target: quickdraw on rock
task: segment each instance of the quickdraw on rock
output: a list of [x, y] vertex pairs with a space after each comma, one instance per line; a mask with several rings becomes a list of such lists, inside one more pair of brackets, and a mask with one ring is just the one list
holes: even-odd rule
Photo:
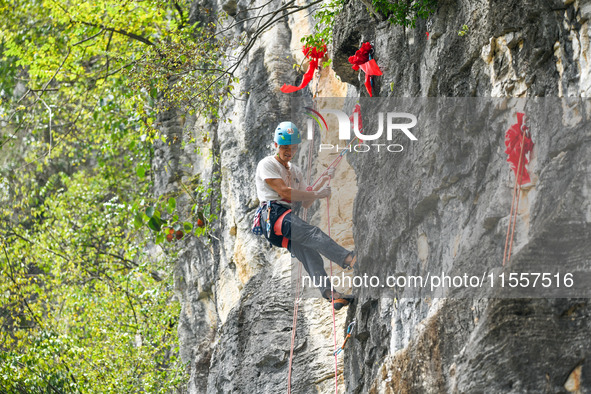
[[373, 85], [372, 76], [378, 76], [382, 75], [382, 73], [376, 62], [372, 57], [373, 47], [370, 41], [362, 44], [361, 48], [357, 50], [354, 56], [349, 57], [348, 61], [352, 64], [352, 68], [357, 71], [361, 68], [365, 73], [366, 76], [365, 81], [365, 86], [367, 90], [370, 97], [372, 97], [372, 87]]
[[334, 352], [334, 356], [336, 356], [342, 352], [345, 347], [347, 342], [351, 336], [353, 329], [356, 323], [356, 322], [354, 319], [349, 325], [347, 329], [347, 333], [344, 341], [342, 345], [338, 350]]
[[310, 59], [310, 63], [308, 69], [304, 75], [302, 80], [299, 86], [294, 86], [285, 84], [280, 88], [281, 92], [286, 93], [291, 93], [302, 89], [306, 87], [312, 79], [314, 75], [315, 70], [318, 68], [319, 60], [324, 57], [327, 51], [326, 45], [323, 45], [323, 50], [318, 50], [315, 46], [309, 47], [307, 46], [303, 47], [303, 52], [306, 58]]

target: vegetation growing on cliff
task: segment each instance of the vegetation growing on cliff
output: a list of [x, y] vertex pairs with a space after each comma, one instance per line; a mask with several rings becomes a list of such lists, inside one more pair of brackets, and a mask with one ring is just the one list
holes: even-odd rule
[[[386, 17], [391, 24], [399, 26], [415, 28], [417, 19], [426, 19], [436, 11], [437, 0], [371, 0], [373, 11]], [[333, 0], [320, 7], [314, 16], [317, 22], [314, 33], [302, 38], [302, 42], [307, 46], [314, 46], [319, 49], [324, 45], [332, 42], [332, 36], [337, 17], [342, 11], [346, 0]]]
[[372, 0], [372, 4], [376, 12], [378, 12], [386, 16], [391, 24], [407, 27], [414, 28], [418, 19], [426, 19], [436, 10], [437, 0], [401, 0], [397, 1], [379, 0]]
[[[182, 385], [187, 376], [178, 355], [177, 321], [180, 307], [173, 291], [174, 256], [189, 236], [209, 237], [219, 209], [219, 196], [214, 189], [219, 179], [192, 178], [178, 192], [154, 197], [154, 143], [171, 144], [179, 142], [162, 134], [162, 114], [171, 109], [184, 116], [196, 115], [211, 122], [222, 120], [218, 109], [221, 99], [233, 97], [234, 72], [261, 33], [288, 15], [318, 3], [300, 6], [289, 3], [247, 22], [259, 24], [249, 35], [232, 33], [246, 16], [237, 14], [233, 21], [189, 0], [114, 1], [16, 0], [0, 2], [0, 177], [0, 392], [169, 392]], [[176, 206], [179, 195], [189, 196], [190, 210]]]
[[[153, 141], [159, 137], [158, 113], [172, 106], [209, 114], [217, 103], [224, 73], [219, 71], [220, 57], [211, 53], [225, 43], [209, 40], [214, 32], [213, 24], [188, 22], [189, 2], [82, 1], [78, 2], [29, 0], [2, 3], [0, 79], [1, 164], [0, 171], [0, 325], [0, 392], [169, 392], [184, 382], [184, 368], [178, 359], [177, 321], [180, 307], [173, 293], [173, 267], [177, 244], [168, 245], [157, 255], [147, 226], [134, 228], [134, 221], [152, 206], [151, 198]], [[197, 36], [207, 38], [201, 42], [191, 39]], [[209, 71], [195, 76], [203, 67]]]

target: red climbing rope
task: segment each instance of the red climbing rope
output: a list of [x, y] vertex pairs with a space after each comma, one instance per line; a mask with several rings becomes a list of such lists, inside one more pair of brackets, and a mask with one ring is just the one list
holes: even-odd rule
[[[336, 353], [337, 349], [336, 328], [336, 321], [334, 303], [334, 287], [331, 279], [331, 303], [333, 326], [334, 352]], [[330, 216], [330, 196], [326, 198], [327, 208], [327, 226], [328, 236], [331, 237]], [[334, 354], [335, 370], [335, 394], [339, 393], [338, 392], [338, 358], [336, 354]], [[330, 277], [333, 278], [333, 273], [332, 260], [330, 263]], [[329, 177], [328, 186], [330, 186], [331, 179]]]
[[[291, 342], [289, 362], [288, 373], [288, 386], [287, 393], [291, 394], [291, 384], [292, 368], [294, 348], [297, 324], [297, 318], [299, 303], [301, 300], [301, 293], [302, 287], [301, 283], [302, 269], [302, 265], [301, 261], [298, 265], [297, 279], [295, 296], [294, 297], [294, 310], [292, 324], [292, 329]], [[311, 174], [310, 166], [311, 168], [311, 156], [313, 143], [309, 143], [309, 148], [308, 157], [309, 159], [307, 173], [307, 182], [311, 181], [310, 180]], [[307, 209], [304, 209], [303, 214], [303, 220], [307, 220]]]
[[[294, 310], [292, 324], [292, 329], [290, 353], [288, 369], [288, 384], [287, 393], [291, 394], [291, 382], [293, 359], [294, 348], [297, 324], [297, 319], [298, 309], [301, 293], [301, 288], [302, 264], [298, 264], [298, 278], [296, 286], [296, 293], [294, 301]], [[334, 288], [331, 280], [331, 304], [333, 324], [334, 351], [335, 365], [335, 394], [338, 394], [338, 356], [336, 332], [336, 320], [334, 304]], [[349, 151], [348, 149], [354, 141], [360, 139], [356, 137], [349, 142], [349, 143], [319, 176], [312, 185], [307, 188], [308, 191], [313, 190], [314, 186], [326, 175], [331, 168], [336, 168], [344, 156]], [[309, 144], [307, 176], [307, 183], [309, 184], [311, 173], [311, 164], [313, 141], [313, 137]], [[328, 236], [331, 237], [330, 214], [330, 204], [329, 197], [327, 197], [327, 218]], [[303, 219], [307, 220], [307, 209], [304, 209], [303, 215]], [[330, 262], [330, 276], [333, 277], [333, 271], [332, 262]], [[329, 177], [328, 183], [326, 187], [330, 186], [331, 178]]]
[[288, 394], [291, 394], [291, 385], [292, 367], [294, 348], [296, 332], [297, 320], [298, 309], [301, 295], [301, 262], [298, 266], [298, 277], [296, 287], [296, 293], [294, 299], [294, 310], [292, 324], [291, 344], [290, 353], [288, 373]]
[[[515, 225], [517, 217], [519, 203], [521, 190], [521, 186], [520, 182], [521, 174], [522, 157], [524, 145], [524, 140], [522, 140], [520, 157], [518, 163], [515, 182], [514, 187], [509, 221], [506, 238], [503, 261], [503, 266], [510, 260], [514, 234]], [[509, 249], [507, 248], [509, 241], [511, 238]], [[516, 206], [514, 211], [514, 205]], [[515, 205], [515, 200], [517, 202]]]
[[[291, 382], [293, 359], [297, 326], [297, 318], [302, 289], [301, 279], [302, 275], [302, 264], [300, 261], [298, 265], [297, 276], [296, 291], [294, 297], [294, 310], [292, 324], [292, 330], [290, 352], [288, 371], [288, 384], [287, 393], [291, 394]], [[311, 176], [312, 155], [313, 139], [313, 134], [312, 139], [309, 145], [308, 155], [307, 182], [309, 184]], [[303, 220], [307, 220], [307, 209], [304, 209], [303, 214]], [[319, 75], [316, 82], [316, 95], [318, 90]]]

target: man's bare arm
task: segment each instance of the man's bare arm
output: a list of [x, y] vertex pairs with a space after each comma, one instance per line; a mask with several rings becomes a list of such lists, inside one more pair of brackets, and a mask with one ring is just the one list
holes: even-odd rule
[[311, 191], [306, 191], [294, 189], [287, 186], [282, 178], [273, 178], [271, 179], [265, 179], [265, 182], [274, 190], [279, 194], [282, 199], [289, 201], [304, 201], [303, 207], [308, 208], [314, 200], [321, 198], [328, 197], [330, 194], [330, 188], [327, 188], [319, 192], [317, 190]]

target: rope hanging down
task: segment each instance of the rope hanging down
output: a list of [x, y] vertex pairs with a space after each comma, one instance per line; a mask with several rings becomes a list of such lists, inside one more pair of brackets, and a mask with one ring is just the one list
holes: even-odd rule
[[[331, 280], [331, 306], [333, 325], [334, 351], [333, 353], [334, 357], [335, 373], [335, 394], [338, 394], [338, 355], [336, 335], [336, 320], [334, 303], [335, 299], [334, 294], [334, 286]], [[322, 179], [326, 177], [331, 168], [336, 168], [341, 161], [345, 154], [349, 151], [348, 148], [359, 137], [356, 137], [350, 141], [348, 145], [340, 152], [338, 156], [325, 170], [317, 179], [312, 186], [308, 186], [308, 190], [312, 190], [315, 185]], [[326, 197], [327, 211], [327, 235], [331, 238], [330, 209], [330, 197]], [[330, 260], [330, 276], [333, 277], [333, 262]], [[322, 187], [326, 187], [330, 186], [331, 178], [329, 175], [328, 182]]]
[[[334, 303], [334, 286], [331, 279], [331, 305], [333, 325], [333, 333], [334, 345], [335, 353], [337, 348], [336, 331], [336, 321]], [[327, 216], [328, 236], [331, 237], [330, 218], [330, 197], [326, 197], [327, 209]], [[336, 354], [334, 355], [335, 369], [335, 394], [338, 394], [338, 358]], [[333, 278], [333, 265], [331, 260], [330, 263], [330, 277]], [[329, 176], [328, 186], [330, 186], [330, 178]]]
[[[302, 265], [298, 264], [298, 276], [295, 299], [294, 300], [294, 310], [292, 324], [292, 329], [290, 353], [288, 368], [288, 384], [287, 393], [291, 394], [291, 378], [292, 374], [293, 358], [297, 321], [298, 308], [301, 295], [301, 271]], [[340, 351], [337, 350], [336, 333], [336, 321], [334, 303], [334, 289], [331, 281], [331, 305], [333, 321], [334, 355], [335, 359], [335, 394], [338, 394], [338, 355]], [[307, 191], [311, 191], [316, 184], [322, 179], [326, 177], [331, 168], [336, 168], [355, 140], [361, 141], [358, 137], [354, 137], [349, 143], [339, 154], [337, 158], [321, 173], [312, 185], [307, 187]], [[311, 162], [313, 141], [313, 137], [309, 144], [308, 158], [307, 181], [308, 185], [311, 175]], [[330, 228], [330, 211], [329, 198], [327, 198], [327, 209], [328, 231], [328, 236], [331, 237]], [[355, 107], [354, 112], [357, 112], [359, 117], [359, 131], [363, 131], [361, 123], [360, 107], [358, 103]], [[354, 323], [350, 324], [348, 330], [348, 335], [343, 345], [343, 349], [349, 337]], [[305, 209], [303, 215], [305, 221], [307, 217], [307, 209]], [[332, 265], [332, 261], [330, 265], [331, 277], [333, 276]], [[328, 180], [328, 186], [331, 179], [329, 175]], [[353, 114], [350, 119], [353, 121]]]
[[[301, 261], [298, 265], [296, 289], [294, 297], [294, 310], [292, 324], [291, 343], [288, 370], [288, 384], [287, 393], [291, 394], [291, 379], [295, 340], [297, 325], [297, 319], [299, 304], [301, 300], [302, 283], [301, 285], [302, 268]], [[306, 182], [309, 184], [311, 176], [311, 165], [313, 141], [313, 133], [312, 135], [312, 139], [309, 145], [308, 154], [308, 165], [306, 178]], [[307, 220], [307, 209], [304, 209], [303, 214], [303, 220]], [[317, 77], [315, 95], [318, 91], [319, 74]]]
[[517, 113], [518, 122], [510, 127], [505, 136], [506, 153], [509, 155], [507, 161], [511, 163], [511, 167], [515, 173], [515, 181], [513, 191], [510, 214], [506, 237], [503, 259], [503, 266], [510, 260], [511, 256], [518, 211], [521, 189], [521, 185], [531, 182], [529, 175], [525, 166], [528, 162], [526, 155], [532, 151], [534, 145], [530, 137], [529, 129], [525, 124], [525, 113]]

